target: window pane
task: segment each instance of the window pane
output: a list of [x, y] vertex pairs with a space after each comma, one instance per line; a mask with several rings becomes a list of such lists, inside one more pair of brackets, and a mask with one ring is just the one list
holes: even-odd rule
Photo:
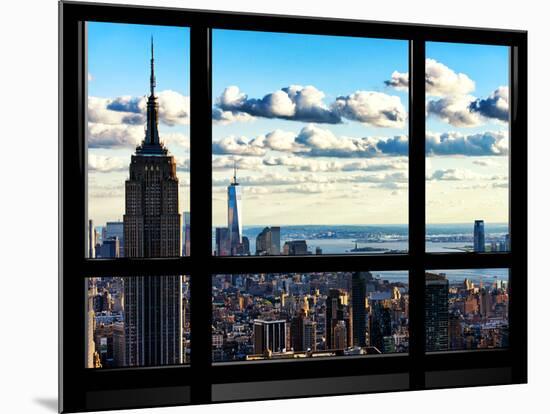
[[426, 339], [426, 352], [453, 350], [499, 348], [508, 347], [509, 341], [508, 317], [509, 307], [509, 282], [507, 269], [469, 269], [465, 270], [431, 270], [426, 272], [425, 309]]
[[149, 277], [96, 277], [86, 279], [87, 293], [85, 348], [86, 368], [109, 368], [190, 364], [190, 280], [188, 276], [151, 276]]
[[408, 272], [358, 272], [213, 275], [213, 323], [213, 362], [237, 361], [279, 360], [408, 352]]
[[510, 247], [508, 220], [509, 206], [509, 48], [502, 46], [438, 43], [428, 42], [426, 48], [426, 92], [427, 96], [426, 153], [426, 217], [427, 223], [426, 250], [440, 252], [465, 252], [508, 251]]
[[408, 89], [404, 77], [408, 69], [408, 41], [243, 31], [213, 30], [213, 211], [212, 250], [214, 255], [282, 255], [377, 253], [402, 253], [408, 251]]
[[88, 32], [88, 126], [87, 130], [88, 184], [87, 258], [138, 257], [171, 257], [189, 254], [189, 32], [188, 28], [90, 22], [86, 24]]

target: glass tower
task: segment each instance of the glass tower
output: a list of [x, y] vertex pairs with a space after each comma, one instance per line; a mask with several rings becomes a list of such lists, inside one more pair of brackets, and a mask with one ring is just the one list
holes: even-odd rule
[[237, 180], [236, 173], [236, 168], [235, 166], [233, 180], [227, 189], [228, 193], [228, 232], [231, 254], [234, 255], [239, 253], [239, 249], [242, 243], [242, 203], [241, 188]]

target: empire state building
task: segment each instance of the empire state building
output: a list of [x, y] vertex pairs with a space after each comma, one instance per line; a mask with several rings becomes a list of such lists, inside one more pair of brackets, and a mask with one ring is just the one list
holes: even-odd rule
[[[159, 102], [155, 92], [154, 56], [153, 41], [151, 40], [150, 94], [147, 103], [147, 115], [145, 137], [132, 156], [129, 168], [129, 176], [125, 184], [124, 245], [125, 257], [135, 258], [172, 257], [179, 256], [181, 249], [181, 217], [179, 213], [178, 192], [178, 179], [176, 175], [176, 161], [160, 140], [158, 129]], [[182, 325], [182, 276], [153, 276], [149, 277], [126, 278], [124, 287], [125, 365], [132, 366], [141, 366], [179, 364], [183, 362]]]

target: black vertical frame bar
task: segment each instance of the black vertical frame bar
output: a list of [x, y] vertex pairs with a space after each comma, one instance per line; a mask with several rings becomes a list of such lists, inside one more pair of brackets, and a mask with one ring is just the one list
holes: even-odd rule
[[528, 150], [527, 134], [527, 36], [510, 48], [510, 138], [510, 191], [509, 195], [510, 211], [510, 233], [511, 253], [513, 258], [509, 276], [510, 284], [510, 296], [509, 324], [510, 346], [514, 354], [512, 369], [513, 382], [522, 383], [527, 381], [527, 254], [527, 200], [528, 196], [527, 161]]
[[211, 115], [212, 108], [211, 85], [211, 29], [204, 25], [192, 25], [190, 32], [191, 66], [191, 122], [190, 127], [191, 143], [190, 147], [191, 159], [190, 197], [191, 211], [191, 257], [194, 264], [191, 277], [191, 366], [194, 377], [191, 396], [193, 403], [207, 403], [211, 401], [210, 373], [211, 363], [211, 327], [212, 323], [211, 298], [211, 278], [209, 266], [211, 254], [212, 210], [212, 188], [211, 151], [212, 142]]
[[85, 52], [86, 46], [85, 25], [82, 21], [64, 18], [63, 8], [59, 7], [62, 20], [60, 28], [60, 96], [59, 141], [60, 145], [59, 180], [59, 283], [60, 287], [59, 304], [59, 356], [60, 362], [59, 375], [59, 411], [76, 410], [84, 405], [83, 392], [74, 392], [71, 384], [82, 372], [85, 352], [84, 325], [86, 305], [83, 281], [79, 276], [81, 271], [80, 265], [86, 243], [86, 156], [85, 152], [86, 90], [87, 84]]
[[424, 385], [424, 356], [425, 352], [424, 307], [425, 231], [426, 210], [425, 205], [425, 80], [425, 42], [422, 38], [409, 41], [409, 202], [409, 253], [413, 262], [409, 272], [409, 289], [410, 293], [409, 308], [409, 331], [410, 342], [409, 349], [411, 360], [410, 383], [411, 389], [422, 389]]

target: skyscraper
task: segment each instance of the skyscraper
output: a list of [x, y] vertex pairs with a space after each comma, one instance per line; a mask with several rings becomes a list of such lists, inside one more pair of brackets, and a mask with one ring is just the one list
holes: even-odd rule
[[124, 223], [119, 221], [110, 221], [103, 227], [102, 234], [102, 240], [104, 241], [111, 238], [117, 237], [120, 242], [120, 257], [124, 257]]
[[386, 346], [386, 339], [392, 335], [392, 330], [390, 309], [385, 305], [384, 300], [373, 300], [371, 303], [371, 312], [370, 335], [370, 345], [375, 347], [382, 353], [393, 352]]
[[484, 252], [485, 250], [485, 240], [484, 225], [484, 221], [482, 220], [475, 220], [474, 227], [474, 252]]
[[189, 256], [190, 254], [190, 212], [183, 212], [183, 227], [182, 231], [183, 235], [182, 254], [184, 256]]
[[366, 272], [354, 272], [352, 276], [352, 306], [353, 346], [366, 347], [366, 278]]
[[[124, 249], [125, 257], [172, 257], [179, 256], [181, 249], [181, 220], [178, 203], [178, 179], [176, 175], [176, 161], [160, 141], [158, 130], [158, 116], [159, 104], [155, 91], [154, 58], [153, 43], [151, 39], [151, 60], [150, 93], [147, 103], [147, 120], [145, 138], [132, 157], [129, 172], [129, 178], [125, 184]], [[182, 363], [182, 276], [127, 278], [124, 283], [125, 356], [125, 366], [140, 366], [174, 364]]]
[[215, 229], [216, 256], [230, 256], [230, 249], [228, 232], [228, 228], [224, 227], [219, 227]]
[[236, 168], [235, 166], [233, 180], [227, 188], [228, 200], [228, 230], [229, 242], [232, 256], [233, 255], [239, 254], [239, 248], [242, 243], [242, 209], [241, 200], [242, 202], [241, 188], [237, 180], [236, 172]]
[[286, 321], [282, 320], [267, 321], [263, 320], [254, 320], [254, 350], [255, 354], [262, 354], [270, 352], [282, 352], [286, 347]]
[[449, 283], [444, 274], [426, 273], [425, 302], [425, 321], [426, 343], [426, 352], [448, 350], [448, 331], [449, 317], [448, 306]]
[[291, 241], [286, 241], [283, 247], [283, 254], [286, 255], [307, 255], [308, 253], [307, 246], [307, 242], [304, 240], [295, 240]]
[[[352, 324], [348, 315], [345, 314], [345, 307], [344, 303], [345, 295], [340, 289], [330, 289], [327, 298], [326, 304], [325, 329], [326, 349], [342, 349], [347, 347], [351, 342]], [[341, 346], [342, 337], [346, 338], [343, 346]], [[335, 329], [337, 329], [339, 337], [335, 336]], [[341, 329], [343, 325], [345, 329]]]
[[95, 256], [95, 247], [96, 243], [95, 234], [95, 230], [93, 224], [93, 220], [89, 219], [88, 234], [88, 258], [94, 258]]
[[259, 233], [256, 239], [256, 255], [280, 255], [280, 227], [265, 227], [260, 234]]

